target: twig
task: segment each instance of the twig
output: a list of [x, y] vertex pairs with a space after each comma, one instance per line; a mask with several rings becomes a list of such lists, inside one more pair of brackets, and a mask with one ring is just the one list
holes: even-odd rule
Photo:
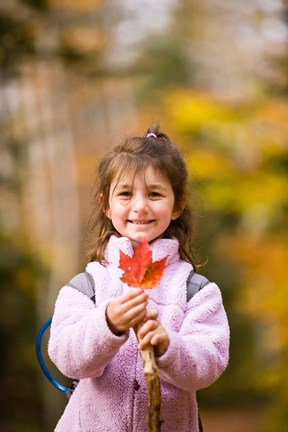
[[[148, 430], [147, 428], [147, 432], [160, 432], [161, 428], [161, 389], [159, 376], [158, 371], [158, 367], [155, 358], [154, 349], [152, 345], [151, 345], [140, 351], [143, 364], [143, 369], [146, 382], [148, 399], [148, 411], [146, 419]], [[144, 323], [140, 322], [134, 329], [136, 335]]]

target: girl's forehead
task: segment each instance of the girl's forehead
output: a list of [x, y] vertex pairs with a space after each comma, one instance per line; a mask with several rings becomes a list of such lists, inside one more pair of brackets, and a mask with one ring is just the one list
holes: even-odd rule
[[139, 167], [136, 169], [126, 168], [124, 167], [112, 181], [112, 185], [116, 186], [121, 184], [132, 185], [135, 181], [140, 181], [146, 184], [152, 183], [159, 182], [167, 181], [166, 177], [158, 170], [151, 165], [146, 166], [148, 167], [143, 167], [139, 169]]

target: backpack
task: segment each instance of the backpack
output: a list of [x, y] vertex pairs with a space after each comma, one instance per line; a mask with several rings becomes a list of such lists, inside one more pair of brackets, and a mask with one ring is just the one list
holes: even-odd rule
[[[50, 372], [45, 363], [42, 353], [42, 339], [47, 330], [50, 326], [52, 321], [52, 316], [41, 326], [36, 338], [36, 353], [39, 365], [42, 371], [53, 386], [67, 395], [68, 400], [77, 386], [79, 381], [75, 379], [69, 388], [60, 384]], [[86, 271], [75, 276], [67, 285], [68, 286], [77, 290], [86, 295], [95, 303], [95, 285], [92, 276]], [[196, 273], [192, 270], [189, 275], [187, 282], [187, 303], [199, 291], [209, 283], [208, 279], [203, 276]], [[203, 432], [200, 416], [199, 418], [199, 431]]]

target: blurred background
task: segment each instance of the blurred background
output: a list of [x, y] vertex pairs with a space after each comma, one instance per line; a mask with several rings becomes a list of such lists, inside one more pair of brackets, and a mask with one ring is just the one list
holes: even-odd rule
[[288, 103], [288, 0], [121, 0], [1, 0], [0, 5], [0, 302], [1, 306], [0, 321], [0, 430], [4, 432], [51, 432], [66, 403], [65, 396], [52, 387], [40, 371], [35, 354], [35, 338], [40, 325], [51, 315], [58, 290], [85, 266], [85, 244], [87, 237], [87, 222], [91, 208], [91, 192], [97, 161], [113, 144], [134, 133], [142, 135], [152, 122], [158, 122], [184, 152], [191, 176], [191, 194], [200, 218], [196, 247], [207, 264], [201, 273], [220, 284], [231, 327], [231, 356], [229, 368], [215, 385], [199, 392], [199, 403], [205, 432], [288, 432], [288, 310], [287, 289], [288, 245], [287, 241]]

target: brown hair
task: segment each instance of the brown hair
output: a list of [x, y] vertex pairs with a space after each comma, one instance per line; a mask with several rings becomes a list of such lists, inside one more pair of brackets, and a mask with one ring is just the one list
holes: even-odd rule
[[169, 181], [173, 190], [175, 200], [174, 207], [176, 211], [181, 210], [181, 214], [176, 220], [172, 220], [169, 226], [163, 234], [163, 238], [176, 238], [179, 242], [179, 254], [182, 259], [192, 263], [197, 269], [197, 261], [192, 247], [195, 234], [195, 216], [190, 207], [187, 200], [187, 183], [188, 177], [186, 165], [180, 152], [170, 140], [167, 135], [159, 131], [159, 125], [155, 125], [148, 129], [144, 137], [128, 137], [123, 142], [112, 149], [102, 160], [99, 165], [93, 197], [94, 210], [91, 215], [89, 223], [89, 231], [96, 234], [87, 255], [90, 261], [104, 262], [104, 250], [111, 235], [119, 236], [106, 214], [109, 207], [109, 198], [110, 186], [114, 180], [118, 181], [121, 177], [129, 172], [134, 175], [144, 171], [150, 165]]

